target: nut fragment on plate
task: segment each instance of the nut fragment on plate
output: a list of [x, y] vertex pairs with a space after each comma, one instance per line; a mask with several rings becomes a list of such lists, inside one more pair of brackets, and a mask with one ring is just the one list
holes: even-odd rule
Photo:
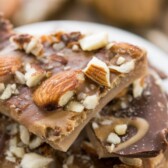
[[26, 81], [26, 85], [29, 87], [33, 87], [40, 83], [45, 76], [46, 76], [46, 72], [44, 70], [37, 66], [33, 66], [29, 64], [26, 64], [25, 68], [26, 72], [24, 77]]
[[89, 62], [87, 66], [84, 70], [84, 72], [86, 76], [94, 81], [99, 84], [105, 86], [110, 87], [111, 83], [110, 85], [110, 73], [109, 69], [105, 63], [99, 59], [95, 57], [94, 56], [90, 62]]
[[108, 41], [108, 37], [107, 33], [105, 33], [101, 32], [103, 33], [98, 33], [90, 35], [85, 37], [79, 41], [81, 48], [85, 51], [90, 51], [98, 49], [103, 47], [107, 45]]
[[132, 60], [127, 62], [123, 64], [122, 64], [119, 66], [114, 65], [110, 65], [109, 67], [111, 71], [116, 71], [120, 73], [128, 73], [132, 71], [135, 67], [135, 60]]
[[75, 89], [76, 89], [83, 83], [84, 79], [85, 81], [83, 72], [79, 70], [74, 70], [76, 71], [70, 70], [72, 71], [59, 72], [61, 73], [56, 74], [49, 78], [45, 81], [39, 86], [34, 93], [33, 97], [36, 104], [41, 107], [46, 107], [50, 105], [57, 106], [62, 106], [66, 105], [73, 96], [75, 93]]

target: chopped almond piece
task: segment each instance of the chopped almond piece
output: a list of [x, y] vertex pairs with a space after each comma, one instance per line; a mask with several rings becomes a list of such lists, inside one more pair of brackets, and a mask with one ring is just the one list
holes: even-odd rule
[[107, 45], [108, 41], [108, 35], [105, 33], [96, 33], [98, 34], [94, 34], [87, 36], [80, 40], [80, 44], [82, 49], [85, 51], [90, 51], [98, 49], [103, 47]]
[[111, 71], [116, 71], [122, 73], [128, 73], [132, 71], [135, 67], [135, 61], [133, 60], [130, 61], [125, 63], [119, 66], [112, 65], [110, 66], [109, 67]]
[[90, 62], [89, 62], [87, 66], [84, 70], [84, 72], [86, 75], [88, 77], [97, 83], [104, 86], [110, 87], [110, 73], [109, 69], [105, 63], [99, 59], [95, 57], [94, 56]]
[[79, 113], [83, 111], [84, 110], [84, 106], [80, 103], [76, 101], [71, 101], [67, 106], [67, 110], [75, 112], [79, 112]]

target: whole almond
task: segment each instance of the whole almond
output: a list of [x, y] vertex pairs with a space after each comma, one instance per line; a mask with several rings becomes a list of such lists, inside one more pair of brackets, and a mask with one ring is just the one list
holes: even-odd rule
[[72, 97], [74, 95], [75, 91], [80, 85], [84, 80], [84, 76], [82, 71], [80, 70], [76, 70], [74, 71], [73, 70], [69, 71], [59, 72], [59, 73], [54, 75], [42, 83], [41, 86], [38, 87], [34, 93], [33, 98], [36, 104], [40, 107], [47, 107], [51, 105], [58, 106], [63, 106], [68, 103], [68, 102]]

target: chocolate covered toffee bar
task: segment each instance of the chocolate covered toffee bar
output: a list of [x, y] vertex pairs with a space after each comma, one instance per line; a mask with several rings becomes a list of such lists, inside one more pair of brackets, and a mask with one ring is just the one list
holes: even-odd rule
[[20, 125], [14, 121], [7, 117], [0, 115], [0, 159], [0, 167], [3, 168], [63, 168], [95, 168], [105, 168], [109, 167], [118, 168], [166, 168], [168, 156], [164, 153], [160, 153], [157, 157], [151, 158], [121, 158], [117, 157], [113, 158], [99, 159], [95, 149], [92, 145], [88, 140], [86, 136], [85, 132], [82, 132], [79, 137], [72, 146], [66, 153], [58, 151], [56, 151], [48, 145], [44, 143], [41, 139], [34, 135], [29, 132], [24, 126]]
[[167, 123], [168, 119], [167, 99], [160, 85], [160, 80], [156, 72], [152, 70], [150, 75], [144, 79], [141, 78], [133, 82], [133, 85], [120, 94], [119, 97], [110, 102], [99, 114], [92, 122], [88, 128], [88, 135], [96, 147], [99, 157], [112, 157], [116, 156], [125, 157], [152, 157], [156, 156], [162, 152], [167, 148], [168, 139], [168, 127]]
[[56, 149], [66, 151], [73, 142], [90, 119], [121, 91], [129, 85], [136, 79], [146, 74], [147, 65], [146, 58], [146, 52], [138, 47], [125, 43], [109, 43], [107, 34], [103, 33], [99, 33], [87, 36], [77, 32], [67, 33], [61, 32], [37, 37], [27, 34], [17, 34], [11, 35], [9, 44], [0, 51], [0, 111], [6, 115], [11, 117], [15, 120], [24, 125], [31, 132], [37, 135]]

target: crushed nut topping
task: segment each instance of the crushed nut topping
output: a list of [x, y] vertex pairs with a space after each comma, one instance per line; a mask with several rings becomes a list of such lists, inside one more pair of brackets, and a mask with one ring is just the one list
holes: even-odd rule
[[127, 125], [125, 124], [119, 124], [114, 127], [115, 132], [119, 135], [125, 135], [127, 130]]
[[142, 95], [144, 88], [144, 80], [145, 79], [141, 78], [136, 80], [133, 82], [133, 94], [134, 98], [140, 97]]
[[126, 59], [124, 57], [120, 56], [117, 60], [116, 64], [119, 65], [123, 64], [124, 63]]
[[29, 154], [25, 154], [22, 160], [20, 165], [22, 166], [20, 167], [27, 168], [40, 168], [49, 166], [49, 163], [50, 165], [52, 161], [53, 163], [53, 159], [51, 158], [47, 158], [35, 153], [27, 153]]
[[75, 51], [79, 51], [79, 46], [75, 44], [72, 46], [72, 50]]
[[19, 126], [20, 132], [20, 138], [23, 143], [27, 145], [29, 144], [30, 139], [30, 135], [28, 130], [26, 130], [28, 129], [21, 125]]
[[4, 91], [5, 87], [4, 83], [0, 83], [0, 94]]
[[[19, 166], [20, 166], [25, 163], [23, 163], [27, 155], [29, 156], [32, 154], [28, 152], [30, 152], [33, 150], [37, 151], [36, 150], [43, 142], [40, 138], [28, 132], [28, 131], [25, 127], [14, 122], [12, 122], [12, 123], [8, 125], [6, 129], [7, 131], [8, 136], [10, 137], [8, 143], [7, 142], [7, 147], [5, 153], [5, 159], [11, 162], [17, 163], [17, 164], [21, 162], [21, 165], [16, 165]], [[45, 159], [47, 158], [39, 155], [38, 156], [43, 158]], [[34, 162], [33, 164], [35, 167], [36, 168], [37, 165]], [[38, 161], [37, 159], [35, 162]], [[35, 153], [34, 153], [34, 154], [38, 155]], [[51, 159], [50, 157], [49, 159]]]
[[11, 162], [15, 163], [16, 162], [16, 158], [13, 156], [6, 156], [5, 159]]
[[83, 102], [84, 107], [89, 110], [95, 109], [98, 104], [99, 100], [99, 96], [97, 95], [90, 95], [92, 96], [87, 96]]
[[16, 71], [15, 74], [16, 81], [21, 84], [25, 84], [26, 82], [26, 81], [25, 77], [23, 73], [19, 71]]
[[110, 73], [109, 69], [105, 63], [99, 59], [95, 57], [94, 56], [90, 62], [89, 62], [87, 66], [84, 70], [84, 72], [86, 76], [94, 81], [99, 84], [105, 86], [109, 87], [111, 86], [110, 81]]
[[24, 50], [27, 54], [31, 54], [30, 53], [34, 55], [35, 56], [40, 57], [42, 56], [44, 51], [43, 50], [43, 46], [39, 39], [30, 35], [26, 34], [19, 34], [21, 35], [16, 35], [11, 37], [10, 40], [12, 43], [13, 44], [15, 45], [16, 49]]
[[92, 128], [95, 129], [99, 128], [99, 126], [96, 122], [92, 122]]
[[65, 46], [66, 45], [62, 42], [58, 42], [60, 43], [54, 43], [53, 46], [54, 50], [58, 51], [62, 50]]
[[128, 107], [128, 103], [124, 101], [121, 101], [121, 105], [120, 103], [122, 109], [126, 109]]
[[107, 138], [107, 142], [111, 143], [112, 144], [117, 144], [121, 143], [121, 138], [116, 134], [112, 132], [112, 133], [109, 134]]
[[2, 93], [0, 97], [1, 100], [5, 100], [9, 99], [12, 95], [12, 94], [17, 95], [15, 94], [19, 94], [19, 92], [16, 87], [16, 84], [7, 84], [7, 85]]
[[60, 97], [58, 103], [59, 106], [63, 106], [67, 104], [71, 99], [74, 95], [75, 94], [74, 91], [68, 91], [66, 92], [62, 95]]
[[95, 33], [97, 34], [93, 34], [85, 37], [79, 41], [81, 48], [85, 51], [90, 51], [98, 49], [103, 47], [107, 45], [108, 41], [108, 35], [105, 33]]
[[31, 64], [26, 64], [25, 68], [26, 72], [24, 77], [26, 81], [26, 85], [29, 87], [33, 87], [37, 85], [43, 80], [46, 75], [46, 72], [39, 67], [30, 65]]
[[80, 103], [76, 101], [73, 101], [69, 102], [67, 106], [67, 110], [75, 112], [79, 112], [79, 113], [83, 111], [84, 110], [84, 106]]
[[135, 62], [136, 61], [132, 60], [131, 61], [124, 63], [119, 66], [111, 65], [109, 67], [111, 71], [116, 71], [122, 73], [128, 73], [132, 71], [135, 67]]
[[24, 156], [25, 152], [24, 148], [22, 147], [11, 146], [10, 148], [10, 152], [16, 156], [16, 157], [21, 158]]
[[44, 141], [40, 138], [36, 136], [37, 137], [35, 137], [30, 141], [29, 146], [30, 149], [34, 149], [39, 147], [43, 142]]

